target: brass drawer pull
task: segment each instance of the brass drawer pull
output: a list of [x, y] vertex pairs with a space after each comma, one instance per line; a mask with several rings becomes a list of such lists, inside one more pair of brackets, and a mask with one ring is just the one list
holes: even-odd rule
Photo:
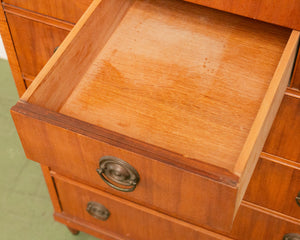
[[95, 218], [103, 221], [107, 220], [109, 218], [110, 214], [109, 210], [101, 204], [96, 202], [91, 202], [93, 201], [89, 202], [88, 201], [87, 207], [86, 209], [89, 214]]
[[298, 205], [300, 206], [300, 192], [298, 192], [298, 194], [295, 199]]
[[[140, 178], [138, 173], [131, 165], [124, 161], [118, 158], [110, 156], [105, 156], [100, 159], [99, 163], [99, 167], [97, 170], [98, 173], [105, 183], [117, 190], [125, 192], [129, 192], [133, 191], [138, 183]], [[122, 186], [115, 185], [118, 184]]]
[[285, 234], [282, 240], [300, 240], [300, 234], [294, 233], [287, 233], [289, 234]]

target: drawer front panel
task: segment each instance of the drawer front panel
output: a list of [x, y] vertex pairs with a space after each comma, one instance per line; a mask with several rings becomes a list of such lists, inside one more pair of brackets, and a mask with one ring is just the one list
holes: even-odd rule
[[70, 1], [62, 0], [42, 0], [44, 1], [36, 0], [25, 1], [23, 0], [5, 0], [2, 2], [9, 4], [26, 9], [46, 15], [74, 23], [76, 23], [92, 1], [93, 0], [74, 0]]
[[[203, 232], [203, 229], [182, 222], [166, 216], [157, 212], [129, 202], [70, 180], [58, 175], [54, 175], [56, 186], [64, 214], [78, 223], [82, 223], [89, 226], [94, 229], [103, 229], [108, 232], [116, 234], [121, 239], [168, 239], [227, 239], [226, 237], [207, 231]], [[242, 240], [248, 239], [252, 240], [281, 239], [287, 233], [296, 232], [300, 232], [300, 226], [294, 221], [290, 219], [285, 219], [284, 216], [277, 215], [264, 209], [260, 208], [255, 205], [244, 202], [241, 207], [238, 213], [231, 232], [227, 235], [235, 239]], [[106, 221], [97, 219], [88, 213], [87, 207], [90, 202], [99, 203], [109, 211], [109, 216]]]
[[[300, 10], [300, 1], [294, 0], [287, 5], [285, 0], [277, 1], [275, 7], [270, 7], [270, 0], [264, 0], [258, 3], [254, 0], [250, 1], [240, 1], [233, 3], [226, 0], [220, 1], [189, 0], [187, 1], [214, 8], [257, 19], [300, 30], [299, 18], [297, 14]], [[2, 2], [10, 4], [53, 17], [76, 23], [80, 17], [92, 1], [93, 0], [71, 0], [73, 1], [58, 0], [54, 1], [48, 0], [41, 1], [37, 0], [26, 1], [22, 0], [5, 0]]]
[[[236, 198], [237, 189], [228, 185], [213, 180], [183, 169], [167, 164], [155, 159], [111, 145], [120, 143], [123, 139], [118, 139], [119, 143], [110, 140], [112, 144], [105, 143], [108, 139], [104, 138], [101, 142], [98, 136], [93, 136], [88, 132], [80, 130], [82, 125], [74, 120], [74, 126], [56, 126], [64, 123], [53, 123], [46, 122], [57, 117], [47, 114], [47, 119], [37, 119], [33, 116], [26, 116], [29, 112], [24, 115], [14, 112], [13, 117], [24, 149], [27, 157], [48, 166], [57, 172], [87, 184], [141, 204], [167, 213], [171, 215], [193, 223], [219, 229], [230, 229], [233, 217]], [[124, 192], [116, 190], [105, 183], [96, 171], [99, 166], [99, 160], [104, 156], [112, 156], [121, 159], [131, 165], [139, 174], [140, 180], [134, 191], [130, 192]], [[220, 206], [220, 199], [226, 199], [224, 200]]]
[[149, 240], [164, 239], [180, 240], [185, 239], [193, 240], [200, 239], [210, 240], [217, 239], [228, 239], [225, 237], [180, 221], [160, 213], [121, 199], [78, 183], [66, 179], [62, 180], [56, 176], [55, 181], [63, 212], [67, 216], [71, 216], [72, 219], [84, 225], [88, 225], [92, 228], [101, 230], [110, 233], [113, 239]]
[[233, 228], [230, 236], [234, 238], [240, 240], [265, 240], [269, 239], [276, 240], [281, 240], [285, 234], [290, 233], [300, 233], [300, 222], [294, 219], [290, 219], [284, 215], [279, 215], [275, 212], [272, 212], [267, 209], [260, 208], [259, 206], [250, 204], [244, 201], [241, 206], [234, 222]]
[[277, 115], [273, 124], [270, 132], [265, 144], [263, 151], [293, 161], [300, 162], [300, 146], [299, 148], [300, 140], [300, 98], [291, 97], [286, 95], [283, 100], [280, 107]]
[[280, 212], [300, 219], [300, 206], [298, 206], [295, 199], [300, 191], [300, 170], [298, 169], [283, 165], [284, 164], [277, 163], [261, 158], [258, 163], [252, 177], [246, 193], [244, 199], [248, 201]]
[[34, 78], [39, 72], [53, 54], [55, 48], [62, 42], [69, 32], [69, 31], [52, 26], [41, 22], [35, 21], [22, 17], [10, 13], [6, 13], [6, 15], [10, 30], [13, 40], [17, 56], [19, 61], [20, 67], [22, 72]]

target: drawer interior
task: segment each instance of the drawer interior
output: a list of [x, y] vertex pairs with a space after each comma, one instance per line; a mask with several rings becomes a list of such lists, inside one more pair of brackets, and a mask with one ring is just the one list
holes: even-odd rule
[[[235, 196], [228, 200], [233, 208], [227, 216], [232, 221], [249, 182], [260, 153], [281, 101], [291, 73], [299, 39], [299, 33], [288, 29], [176, 0], [94, 0], [88, 9], [22, 97], [19, 105], [25, 102], [29, 110], [25, 115], [35, 118], [39, 121], [54, 122], [67, 131], [74, 129], [79, 132], [85, 127], [94, 138], [94, 129], [99, 129], [120, 145], [132, 144], [126, 148], [143, 154], [151, 152], [151, 157], [195, 172], [233, 189]], [[32, 146], [32, 138], [24, 137], [23, 146]], [[24, 109], [16, 107], [12, 110], [24, 114]], [[18, 134], [22, 137], [29, 134], [21, 129]], [[36, 105], [45, 110], [34, 110]]]
[[[167, 1], [123, 0], [123, 5], [117, 7], [95, 4], [87, 21], [94, 27], [83, 26], [79, 35], [70, 45], [62, 55], [58, 71], [53, 67], [55, 75], [50, 70], [40, 82], [36, 81], [38, 87], [33, 91], [28, 91], [23, 98], [31, 102], [73, 117], [171, 151], [176, 152], [186, 157], [215, 165], [233, 172], [281, 57], [290, 35], [291, 30], [179, 1]], [[115, 14], [119, 20], [111, 20], [109, 14]], [[107, 30], [100, 31], [102, 23]], [[73, 52], [74, 57], [66, 56]]]
[[137, 0], [131, 7], [102, 50], [101, 50], [83, 76], [81, 81], [59, 110], [59, 112], [131, 137], [181, 154], [190, 158], [197, 159], [232, 170], [244, 144], [287, 41], [290, 31], [272, 26], [268, 27], [264, 24], [254, 22], [247, 19], [177, 1], [151, 1]]

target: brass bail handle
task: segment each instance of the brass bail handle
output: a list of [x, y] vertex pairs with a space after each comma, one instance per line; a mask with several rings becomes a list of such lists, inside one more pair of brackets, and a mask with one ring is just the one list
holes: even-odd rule
[[[111, 156], [103, 156], [99, 161], [99, 168], [97, 169], [96, 170], [99, 175], [106, 184], [115, 189], [119, 191], [126, 192], [130, 192], [134, 191], [138, 183], [140, 178], [138, 172], [129, 164], [121, 159]], [[123, 187], [120, 186], [125, 186]]]
[[109, 218], [110, 214], [109, 210], [101, 204], [96, 202], [91, 201], [89, 202], [88, 202], [86, 210], [89, 214], [95, 218], [100, 220], [105, 221]]

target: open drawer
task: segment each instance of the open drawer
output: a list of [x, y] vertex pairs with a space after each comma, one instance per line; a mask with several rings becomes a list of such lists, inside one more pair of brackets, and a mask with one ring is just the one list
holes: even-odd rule
[[248, 184], [291, 75], [299, 37], [298, 32], [234, 15], [176, 0], [95, 0], [16, 105], [11, 110], [13, 118], [27, 157], [50, 167], [59, 173], [186, 221], [216, 229], [229, 230]]

